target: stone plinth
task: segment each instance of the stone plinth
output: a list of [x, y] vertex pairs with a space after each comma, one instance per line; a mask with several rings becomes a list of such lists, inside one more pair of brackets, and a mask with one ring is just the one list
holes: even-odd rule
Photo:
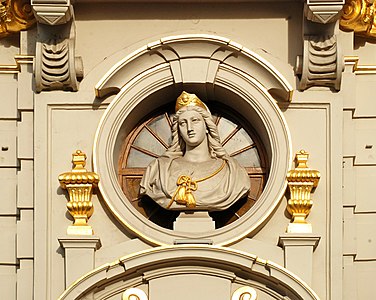
[[95, 251], [101, 247], [101, 243], [99, 238], [94, 236], [76, 236], [74, 237], [64, 237], [58, 239], [62, 248], [64, 248], [65, 252], [65, 287], [67, 287], [80, 277], [85, 274], [93, 270], [95, 266]]
[[279, 236], [279, 245], [284, 248], [284, 252], [285, 268], [299, 276], [302, 279], [309, 285], [311, 285], [312, 277], [312, 273], [313, 253], [317, 246], [320, 240], [320, 236], [312, 234], [306, 233], [289, 233]]
[[210, 231], [215, 229], [215, 223], [209, 215], [207, 211], [196, 211], [194, 212], [181, 212], [174, 223], [174, 230], [185, 232], [203, 232]]

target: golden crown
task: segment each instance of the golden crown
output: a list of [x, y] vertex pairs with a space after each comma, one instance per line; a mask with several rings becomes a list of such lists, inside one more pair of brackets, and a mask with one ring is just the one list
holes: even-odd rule
[[197, 106], [202, 108], [206, 110], [208, 110], [206, 106], [195, 94], [191, 94], [184, 91], [183, 91], [179, 97], [177, 99], [175, 108], [175, 112], [176, 112], [185, 106]]

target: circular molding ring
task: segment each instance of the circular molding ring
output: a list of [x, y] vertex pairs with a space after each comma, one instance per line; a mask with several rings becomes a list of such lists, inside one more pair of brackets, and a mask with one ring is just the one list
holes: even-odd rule
[[[135, 209], [123, 193], [116, 174], [119, 145], [124, 137], [132, 130], [141, 117], [156, 108], [154, 95], [159, 93], [165, 95], [168, 89], [175, 91], [181, 86], [177, 85], [171, 63], [158, 61], [153, 65], [145, 65], [142, 71], [125, 84], [106, 110], [99, 124], [94, 142], [93, 157], [94, 170], [101, 178], [99, 185], [100, 192], [110, 210], [123, 225], [141, 238], [155, 245], [171, 245], [180, 239], [208, 239], [215, 245], [229, 245], [258, 230], [269, 218], [284, 195], [287, 184], [286, 175], [290, 167], [292, 159], [291, 142], [288, 128], [283, 116], [274, 99], [263, 85], [246, 71], [248, 67], [245, 63], [243, 70], [228, 63], [219, 63], [210, 86], [210, 98], [224, 102], [228, 101], [229, 94], [232, 100], [231, 105], [245, 118], [253, 121], [256, 129], [261, 133], [263, 142], [267, 149], [270, 163], [270, 169], [267, 182], [261, 195], [252, 208], [239, 219], [224, 227], [207, 232], [199, 233], [192, 233], [180, 232], [163, 228], [148, 220]], [[185, 43], [188, 47], [193, 40], [177, 39], [178, 49], [184, 48]], [[212, 58], [209, 54], [205, 61], [201, 53], [200, 62], [206, 64]], [[195, 82], [196, 86], [207, 88], [207, 82], [199, 83]], [[182, 84], [191, 84], [187, 81]], [[158, 103], [159, 106], [166, 103]], [[249, 63], [254, 64], [254, 60]]]

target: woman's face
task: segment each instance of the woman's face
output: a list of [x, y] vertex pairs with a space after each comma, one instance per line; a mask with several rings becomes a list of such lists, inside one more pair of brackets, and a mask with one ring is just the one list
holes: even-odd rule
[[187, 145], [191, 147], [195, 147], [201, 144], [206, 138], [206, 125], [204, 120], [200, 113], [192, 110], [187, 110], [180, 115], [178, 121], [179, 132], [181, 136]]

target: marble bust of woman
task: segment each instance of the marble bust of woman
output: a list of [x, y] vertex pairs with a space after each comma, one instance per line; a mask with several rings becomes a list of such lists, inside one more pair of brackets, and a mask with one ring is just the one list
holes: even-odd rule
[[150, 163], [145, 172], [140, 185], [140, 194], [148, 196], [165, 209], [178, 210], [205, 210], [212, 211], [225, 210], [237, 201], [248, 194], [250, 187], [250, 181], [245, 169], [238, 164], [236, 160], [230, 157], [222, 147], [217, 128], [207, 107], [196, 95], [184, 92], [178, 97], [172, 124], [172, 141], [170, 146], [164, 154]]

